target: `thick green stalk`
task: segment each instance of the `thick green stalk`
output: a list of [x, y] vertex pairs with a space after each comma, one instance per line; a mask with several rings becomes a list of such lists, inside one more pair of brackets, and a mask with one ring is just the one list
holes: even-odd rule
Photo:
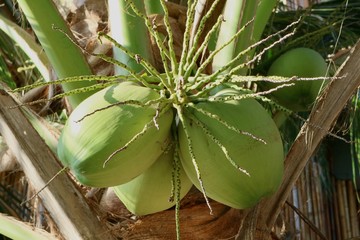
[[[277, 0], [227, 0], [224, 11], [224, 17], [226, 21], [222, 25], [219, 33], [219, 37], [217, 43], [218, 48], [234, 35], [238, 29], [244, 26], [253, 19], [253, 20], [241, 35], [232, 44], [228, 46], [215, 56], [213, 63], [213, 67], [214, 71], [218, 70], [241, 52], [247, 49], [250, 50], [245, 55], [233, 64], [234, 67], [252, 59], [255, 49], [248, 49], [250, 46], [260, 40], [265, 27], [273, 10], [277, 3]], [[237, 74], [245, 75], [248, 69], [243, 68], [238, 71]]]
[[[144, 20], [136, 15], [128, 4], [123, 0], [108, 0], [109, 12], [109, 21], [112, 37], [120, 44], [132, 52], [136, 53], [139, 57], [139, 61], [142, 59], [146, 59], [152, 63], [152, 58], [149, 38], [148, 31], [144, 23]], [[128, 66], [135, 71], [139, 72], [143, 70], [143, 67], [125, 53], [118, 48], [114, 47], [113, 50], [115, 59]], [[144, 0], [134, 0], [133, 2], [139, 10], [145, 13]], [[127, 75], [128, 71], [118, 66], [115, 66], [115, 75]]]
[[160, 0], [144, 0], [145, 7], [147, 15], [154, 14], [164, 14], [164, 11], [162, 7], [161, 2]]
[[[79, 47], [75, 45], [73, 41], [68, 38], [73, 36], [67, 24], [60, 14], [53, 1], [45, 0], [17, 0], [18, 3], [32, 27], [52, 65], [58, 78], [63, 78], [72, 76], [89, 75], [93, 73], [84, 55]], [[87, 92], [69, 96], [69, 102], [74, 109], [80, 102], [92, 94], [94, 92]], [[81, 87], [92, 85], [94, 83], [88, 82], [73, 82], [71, 83], [64, 83], [63, 87], [65, 91], [69, 91]], [[58, 30], [54, 30], [54, 27], [60, 29], [66, 33], [66, 35], [62, 32]]]
[[[243, 34], [239, 36], [237, 43], [235, 52], [239, 53], [243, 51], [260, 40], [263, 34], [265, 27], [268, 22], [274, 8], [279, 0], [247, 0], [246, 4], [243, 18], [241, 20], [241, 26], [245, 25], [249, 21], [254, 18], [253, 23], [247, 28], [245, 30]], [[234, 64], [239, 65], [252, 59], [256, 50], [253, 48], [241, 59]], [[247, 67], [239, 70], [238, 74], [245, 75], [248, 71]]]
[[57, 239], [56, 237], [45, 231], [41, 229], [38, 229], [14, 218], [7, 216], [3, 214], [0, 214], [0, 233], [3, 235], [12, 239], [23, 240], [53, 240]]
[[[236, 33], [238, 30], [239, 24], [239, 20], [242, 14], [246, 0], [227, 0], [225, 6], [223, 16], [224, 14], [224, 21], [221, 25], [216, 44], [216, 48], [220, 48], [224, 44], [230, 40]], [[223, 49], [214, 57], [213, 62], [213, 70], [214, 72], [223, 67], [225, 64], [229, 62], [236, 56], [235, 52], [236, 46], [236, 40], [235, 40]], [[256, 2], [256, 0], [251, 1]]]

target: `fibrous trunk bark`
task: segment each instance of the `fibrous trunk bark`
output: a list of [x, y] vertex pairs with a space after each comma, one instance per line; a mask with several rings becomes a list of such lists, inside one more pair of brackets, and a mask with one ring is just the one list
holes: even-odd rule
[[101, 223], [98, 217], [88, 204], [82, 194], [65, 172], [57, 176], [46, 186], [47, 182], [51, 179], [63, 168], [54, 154], [32, 126], [24, 114], [20, 107], [10, 108], [19, 105], [4, 89], [0, 89], [0, 133], [5, 139], [9, 147], [18, 160], [30, 183], [34, 188], [36, 192], [45, 187], [38, 195], [65, 239], [114, 239], [104, 223]]

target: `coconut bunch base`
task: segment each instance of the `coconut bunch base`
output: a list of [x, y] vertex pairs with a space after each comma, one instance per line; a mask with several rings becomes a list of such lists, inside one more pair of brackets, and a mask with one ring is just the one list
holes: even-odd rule
[[[241, 220], [244, 217], [242, 211], [235, 209], [229, 207], [214, 201], [210, 201], [213, 212], [210, 216], [210, 211], [201, 192], [193, 187], [188, 194], [181, 200], [180, 215], [180, 235], [182, 239], [196, 240], [205, 239], [232, 239], [237, 234]], [[130, 213], [120, 201], [113, 192], [105, 192], [99, 204], [100, 210], [107, 213], [108, 217], [107, 221], [114, 223], [110, 227], [111, 231], [118, 237], [122, 239], [156, 239], [161, 240], [176, 239], [176, 232], [175, 209], [173, 208], [154, 214], [143, 216], [135, 216]]]

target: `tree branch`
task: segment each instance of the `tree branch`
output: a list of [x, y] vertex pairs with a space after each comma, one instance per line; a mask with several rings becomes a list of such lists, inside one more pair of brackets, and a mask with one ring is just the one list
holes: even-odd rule
[[[32, 126], [20, 108], [8, 108], [19, 104], [4, 90], [0, 88], [0, 132], [5, 139], [10, 149], [16, 156], [20, 164], [32, 186], [38, 191], [44, 187], [49, 180], [59, 172], [63, 168], [55, 156]], [[59, 175], [50, 182], [48, 186], [39, 193], [39, 197], [41, 198], [44, 205], [57, 225], [60, 231], [65, 239], [114, 239], [107, 228], [105, 224], [101, 223], [82, 195], [68, 176], [64, 173]]]

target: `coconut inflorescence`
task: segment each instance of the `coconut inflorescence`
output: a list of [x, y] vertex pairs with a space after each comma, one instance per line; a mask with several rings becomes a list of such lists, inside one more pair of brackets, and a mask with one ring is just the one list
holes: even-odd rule
[[[197, 67], [189, 61], [196, 61], [206, 44], [198, 49], [195, 45], [185, 52], [178, 62], [171, 48], [164, 50], [163, 62], [171, 64], [171, 70], [165, 68], [166, 74], [160, 74], [143, 59], [137, 60], [147, 70], [146, 74], [133, 76], [125, 81], [106, 88], [89, 97], [73, 111], [62, 132], [58, 148], [58, 155], [63, 164], [68, 167], [79, 182], [87, 186], [104, 187], [111, 187], [132, 213], [139, 215], [146, 215], [167, 209], [178, 203], [194, 184], [207, 197], [231, 207], [241, 209], [253, 206], [262, 198], [276, 191], [281, 181], [283, 172], [283, 147], [279, 132], [270, 115], [254, 97], [254, 93], [248, 94], [250, 90], [242, 91], [240, 87], [225, 83], [231, 83], [231, 76], [222, 74], [228, 67], [213, 74], [207, 75], [200, 73], [207, 65]], [[138, 14], [134, 5], [129, 1], [129, 6]], [[155, 38], [159, 37], [156, 32], [151, 32]], [[214, 94], [217, 89], [224, 89]], [[190, 21], [186, 26], [190, 28]], [[175, 198], [175, 202], [168, 201]]]
[[[88, 98], [74, 110], [63, 130], [58, 147], [58, 155], [64, 165], [68, 167], [80, 183], [88, 186], [103, 187], [113, 186], [115, 192], [131, 212], [138, 215], [144, 215], [167, 209], [176, 203], [169, 201], [173, 190], [179, 188], [181, 199], [187, 193], [193, 184], [208, 197], [229, 206], [241, 209], [251, 207], [262, 198], [276, 191], [281, 181], [283, 169], [283, 149], [280, 135], [268, 112], [255, 100], [250, 98], [238, 99], [243, 93], [232, 89], [225, 89], [200, 101], [193, 100], [180, 103], [178, 98], [174, 103], [170, 97], [164, 99], [153, 89], [130, 82], [124, 82], [104, 89]], [[179, 175], [178, 179], [174, 179], [174, 165], [176, 157], [180, 158]], [[175, 157], [175, 148], [178, 152]]]

